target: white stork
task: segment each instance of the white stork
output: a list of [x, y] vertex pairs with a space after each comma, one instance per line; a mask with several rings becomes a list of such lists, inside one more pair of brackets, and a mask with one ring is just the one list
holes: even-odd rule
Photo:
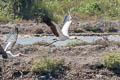
[[21, 53], [19, 53], [15, 55], [11, 52], [11, 50], [15, 44], [17, 40], [18, 36], [18, 28], [16, 27], [14, 27], [11, 32], [9, 32], [8, 36], [4, 42], [3, 42], [1, 46], [0, 44], [0, 50], [1, 48], [0, 53], [1, 54], [3, 59], [6, 59], [11, 56], [12, 57], [23, 56], [23, 54]]
[[48, 16], [45, 16], [44, 22], [48, 25], [53, 33], [57, 38], [57, 40], [63, 41], [69, 39], [78, 39], [74, 36], [69, 36], [68, 31], [69, 28], [72, 22], [71, 18], [72, 20], [70, 13], [70, 12], [67, 13], [69, 14], [65, 17], [64, 22], [62, 29], [62, 31], [59, 26], [52, 21], [51, 20]]

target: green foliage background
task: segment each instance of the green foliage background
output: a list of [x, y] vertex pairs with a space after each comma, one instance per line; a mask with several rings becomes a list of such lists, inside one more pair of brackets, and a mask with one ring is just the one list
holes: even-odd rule
[[0, 0], [0, 19], [8, 19], [6, 20], [19, 18], [22, 19], [28, 19], [26, 20], [32, 19], [36, 19], [42, 16], [43, 18], [45, 14], [46, 15], [47, 15], [54, 21], [59, 22], [63, 20], [63, 17], [67, 12], [69, 10], [71, 11], [71, 15], [75, 17], [77, 17], [81, 19], [88, 20], [95, 19], [101, 17], [105, 19], [119, 19], [120, 17], [120, 0]]

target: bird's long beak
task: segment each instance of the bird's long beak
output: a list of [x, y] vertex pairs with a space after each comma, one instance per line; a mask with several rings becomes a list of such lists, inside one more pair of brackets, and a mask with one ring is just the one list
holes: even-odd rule
[[22, 56], [27, 57], [25, 54], [19, 53], [19, 56]]

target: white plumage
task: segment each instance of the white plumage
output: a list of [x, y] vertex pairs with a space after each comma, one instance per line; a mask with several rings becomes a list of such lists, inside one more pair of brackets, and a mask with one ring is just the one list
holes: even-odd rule
[[[67, 39], [75, 39], [75, 37], [71, 37], [71, 36], [69, 36], [68, 31], [69, 31], [69, 28], [71, 24], [72, 23], [71, 16], [70, 16], [70, 12], [69, 11], [67, 16], [65, 16], [64, 23], [62, 29], [60, 29], [60, 27], [53, 22], [52, 22], [55, 26], [52, 26], [52, 27], [54, 27], [54, 30], [56, 30], [57, 34], [58, 34], [58, 36], [56, 36], [57, 37], [57, 40], [63, 41]], [[50, 27], [51, 27], [51, 26]], [[52, 28], [53, 29], [53, 28]], [[53, 30], [52, 31], [53, 31]], [[55, 35], [56, 35], [56, 34]]]
[[5, 60], [6, 59], [10, 56], [13, 57], [22, 56], [24, 54], [19, 53], [14, 55], [11, 51], [17, 40], [18, 36], [18, 28], [16, 27], [14, 27], [10, 33], [9, 32], [8, 36], [5, 41], [4, 40], [2, 47], [0, 44], [1, 50], [0, 54], [2, 54], [2, 56]]
[[68, 21], [67, 20], [63, 27], [62, 29], [62, 33], [66, 36], [69, 37], [68, 31], [70, 26], [72, 22], [72, 20]]

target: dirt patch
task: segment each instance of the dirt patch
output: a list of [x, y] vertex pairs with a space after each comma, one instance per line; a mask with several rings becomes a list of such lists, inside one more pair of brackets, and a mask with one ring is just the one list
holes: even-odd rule
[[[105, 46], [96, 42], [96, 44], [86, 45], [71, 47], [60, 47], [52, 46], [47, 46], [41, 45], [43, 46], [37, 45], [22, 45], [18, 44], [14, 47], [13, 52], [15, 52], [19, 51], [25, 54], [27, 56], [25, 57], [9, 58], [9, 59], [5, 61], [4, 65], [3, 66], [3, 61], [0, 61], [0, 77], [4, 77], [6, 79], [4, 80], [8, 80], [12, 79], [12, 80], [16, 79], [20, 80], [22, 78], [25, 80], [33, 79], [40, 80], [51, 80], [55, 79], [64, 80], [119, 80], [120, 78], [118, 73], [115, 73], [115, 72], [104, 67], [103, 63], [102, 62], [101, 52], [102, 53], [105, 51], [120, 51], [120, 49], [119, 45], [115, 44], [111, 44], [115, 46], [113, 46], [107, 45], [109, 46]], [[30, 66], [33, 60], [40, 59], [41, 57], [42, 59], [44, 54], [46, 54], [50, 57], [59, 58], [64, 58], [65, 62], [65, 65], [64, 63], [65, 68], [63, 69], [64, 73], [63, 73], [59, 76], [57, 78], [53, 76], [49, 75], [43, 75], [32, 73], [30, 70]]]
[[[120, 25], [119, 20], [112, 21], [108, 21], [102, 20], [100, 21], [96, 21], [84, 22], [80, 21], [82, 22], [72, 22], [72, 24], [69, 31], [71, 34], [78, 33], [86, 33], [90, 32], [97, 33], [106, 33], [104, 32], [110, 33], [114, 33], [114, 32], [116, 33], [120, 31], [119, 27]], [[50, 29], [46, 24], [42, 23], [36, 24], [38, 23], [9, 23], [5, 24], [1, 24], [0, 27], [0, 32], [1, 36], [3, 34], [7, 34], [11, 29], [11, 27], [16, 26], [19, 28], [19, 33], [22, 34], [40, 34], [47, 35], [51, 35], [52, 33]], [[63, 23], [62, 25], [62, 23], [58, 25], [61, 27], [62, 28]]]
[[50, 33], [51, 32], [52, 33], [47, 25], [46, 25], [42, 23], [36, 24], [38, 23], [10, 23], [6, 24], [1, 24], [0, 27], [0, 32], [1, 36], [3, 34], [8, 34], [9, 30], [10, 31], [12, 27], [17, 26], [19, 31], [19, 34], [30, 34], [28, 35], [33, 34], [43, 34], [44, 33], [45, 34], [49, 32]]

